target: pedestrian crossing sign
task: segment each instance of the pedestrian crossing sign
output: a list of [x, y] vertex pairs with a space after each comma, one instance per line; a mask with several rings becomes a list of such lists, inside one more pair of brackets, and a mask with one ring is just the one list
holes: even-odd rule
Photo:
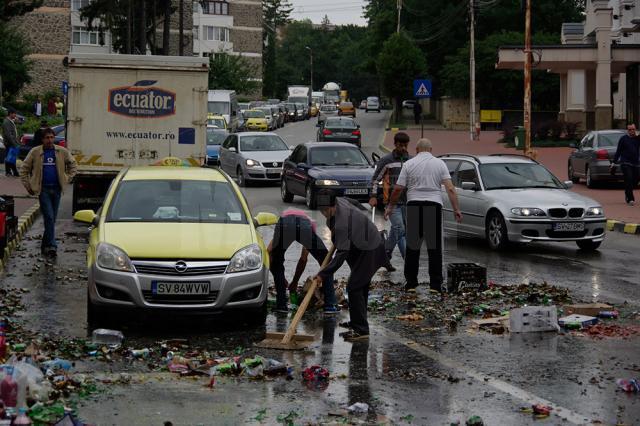
[[432, 80], [420, 79], [418, 80], [414, 80], [413, 85], [413, 93], [415, 98], [430, 98], [432, 91]]

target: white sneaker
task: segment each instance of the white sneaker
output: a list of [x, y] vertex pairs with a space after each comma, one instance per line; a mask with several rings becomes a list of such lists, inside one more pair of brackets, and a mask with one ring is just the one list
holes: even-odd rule
[[627, 203], [629, 206], [633, 206], [635, 205], [635, 201], [631, 200], [632, 201], [628, 201]]

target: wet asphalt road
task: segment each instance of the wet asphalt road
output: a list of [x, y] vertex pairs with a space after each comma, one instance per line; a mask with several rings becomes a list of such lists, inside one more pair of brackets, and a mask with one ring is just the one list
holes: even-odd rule
[[[589, 424], [595, 420], [608, 424], [640, 424], [640, 398], [616, 392], [614, 378], [640, 376], [640, 338], [595, 340], [580, 336], [550, 333], [499, 335], [469, 332], [465, 322], [455, 331], [425, 328], [423, 324], [408, 324], [378, 313], [371, 312], [372, 336], [369, 343], [347, 344], [338, 335], [337, 323], [349, 318], [344, 310], [338, 318], [325, 318], [320, 314], [307, 314], [299, 330], [318, 337], [308, 352], [287, 352], [250, 348], [264, 337], [265, 330], [284, 331], [290, 319], [269, 315], [265, 328], [246, 330], [226, 321], [167, 318], [122, 325], [127, 345], [136, 348], [150, 347], [160, 339], [188, 338], [191, 344], [214, 351], [230, 351], [238, 347], [246, 348], [247, 354], [259, 354], [291, 364], [296, 370], [296, 380], [252, 381], [246, 378], [219, 378], [213, 390], [206, 388], [207, 379], [179, 378], [172, 373], [150, 371], [143, 360], [109, 364], [92, 360], [76, 363], [76, 371], [108, 376], [125, 371], [133, 375], [132, 384], [105, 386], [105, 391], [79, 404], [81, 418], [96, 424], [194, 424], [276, 424], [288, 414], [295, 424], [342, 422], [346, 419], [365, 424], [447, 424], [479, 414], [486, 424]], [[482, 241], [446, 239], [445, 262], [477, 262], [487, 266], [489, 279], [503, 284], [546, 282], [570, 289], [576, 300], [628, 303], [627, 310], [640, 310], [640, 292], [635, 265], [639, 240], [632, 236], [610, 233], [598, 253], [587, 255], [566, 244], [542, 244], [516, 247], [505, 253], [490, 252]], [[36, 255], [43, 222], [38, 220], [0, 278], [3, 284], [30, 289], [22, 319], [33, 330], [70, 337], [87, 337], [84, 252], [86, 245], [86, 227], [69, 221], [70, 197], [66, 195], [60, 215], [58, 234], [62, 242], [58, 259], [48, 266]], [[264, 211], [281, 212], [286, 206], [280, 201], [278, 188], [261, 186], [244, 189], [253, 212]], [[300, 369], [316, 363], [328, 368], [333, 378], [325, 389], [307, 388], [298, 377]], [[375, 150], [381, 138], [384, 117], [360, 114], [366, 152]], [[290, 144], [312, 140], [314, 121], [291, 125], [279, 131]], [[520, 407], [546, 401], [554, 405], [556, 415], [542, 421], [520, 412]], [[347, 417], [342, 409], [358, 401], [371, 405], [367, 414]], [[402, 282], [401, 257], [392, 259], [399, 271], [389, 274], [381, 271], [376, 278]], [[293, 246], [287, 257], [287, 269], [292, 272], [300, 249]], [[372, 296], [401, 294], [396, 288], [377, 287]], [[319, 214], [312, 211], [324, 239], [328, 233]], [[319, 268], [311, 261], [306, 272], [313, 274]], [[270, 229], [260, 228], [267, 241], [271, 238]], [[295, 198], [294, 206], [304, 208], [303, 199]], [[336, 277], [346, 276], [348, 269], [343, 267]], [[423, 288], [419, 290], [419, 300], [427, 297]], [[384, 224], [379, 214], [376, 221], [381, 228]]]

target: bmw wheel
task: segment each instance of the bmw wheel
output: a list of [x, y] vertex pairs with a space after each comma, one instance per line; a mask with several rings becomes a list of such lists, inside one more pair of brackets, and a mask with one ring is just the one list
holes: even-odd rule
[[305, 202], [307, 207], [311, 210], [315, 210], [316, 208], [316, 197], [314, 193], [313, 192], [312, 185], [308, 184], [305, 191]]
[[508, 243], [507, 227], [503, 217], [498, 211], [492, 211], [487, 219], [486, 230], [486, 239], [491, 249], [498, 250], [505, 248]]
[[285, 178], [283, 177], [281, 180], [281, 187], [280, 185], [281, 193], [281, 197], [283, 201], [288, 203], [292, 202], [294, 195], [290, 192], [288, 190]]
[[572, 181], [574, 183], [579, 183], [579, 178], [575, 176], [573, 166], [571, 162], [569, 162], [568, 165], [568, 179]]

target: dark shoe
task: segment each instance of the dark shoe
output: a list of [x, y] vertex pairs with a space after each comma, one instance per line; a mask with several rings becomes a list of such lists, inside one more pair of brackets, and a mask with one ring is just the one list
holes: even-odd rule
[[418, 283], [411, 283], [407, 282], [404, 287], [404, 290], [408, 292], [411, 291], [416, 291], [414, 290], [418, 287]]
[[347, 329], [351, 329], [351, 324], [348, 320], [347, 322], [343, 322], [338, 325], [341, 327]]
[[346, 341], [352, 341], [365, 340], [369, 338], [369, 334], [361, 334], [357, 332], [354, 330], [350, 330], [339, 334]]
[[57, 249], [54, 247], [46, 247], [44, 250], [44, 254], [47, 256], [52, 257], [56, 257], [57, 255]]
[[396, 271], [396, 268], [389, 262], [382, 266], [389, 272], [393, 272]]

